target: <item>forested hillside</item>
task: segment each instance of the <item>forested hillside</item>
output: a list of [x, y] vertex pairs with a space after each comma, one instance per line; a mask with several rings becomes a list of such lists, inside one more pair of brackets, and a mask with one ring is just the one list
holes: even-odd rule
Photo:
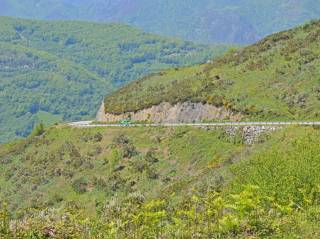
[[47, 123], [63, 120], [74, 120], [94, 116], [103, 97], [106, 93], [138, 77], [166, 68], [203, 62], [224, 51], [227, 47], [211, 47], [149, 34], [128, 26], [117, 24], [100, 24], [80, 22], [55, 22], [33, 21], [12, 18], [0, 17], [0, 108], [0, 142], [28, 135], [36, 122], [43, 121]]
[[214, 60], [207, 64], [179, 69], [173, 69], [143, 78], [128, 85], [105, 98], [105, 112], [119, 114], [126, 112], [135, 112], [167, 101], [173, 105], [178, 102], [197, 102], [206, 103], [242, 114], [243, 119], [266, 120], [319, 120], [320, 96], [319, 82], [320, 62], [320, 50], [319, 46], [320, 32], [320, 21], [314, 21], [300, 27], [287, 31], [278, 33], [270, 36], [251, 46], [235, 51], [231, 51], [227, 54]]
[[78, 0], [59, 0], [55, 1], [45, 0], [2, 0], [0, 3], [0, 14], [13, 16], [46, 19], [76, 19], [96, 21], [113, 21], [126, 23], [140, 27], [147, 31], [173, 36], [195, 41], [209, 43], [216, 42], [229, 43], [252, 43], [261, 38], [272, 33], [299, 25], [306, 21], [320, 17], [320, 2], [317, 0], [275, 0], [259, 1], [255, 0], [200, 0], [196, 1], [192, 0], [95, 0], [88, 1]]

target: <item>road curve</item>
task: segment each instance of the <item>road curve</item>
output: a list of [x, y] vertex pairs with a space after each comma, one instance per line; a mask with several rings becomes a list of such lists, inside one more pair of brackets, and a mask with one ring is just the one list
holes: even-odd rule
[[300, 126], [320, 126], [320, 122], [293, 121], [291, 122], [227, 122], [205, 123], [165, 123], [143, 124], [130, 124], [126, 125], [120, 124], [105, 124], [93, 123], [93, 121], [77, 121], [79, 122], [74, 122], [68, 123], [68, 126], [78, 128], [84, 128], [107, 127], [170, 127], [193, 126], [208, 126], [217, 127], [240, 126], [278, 126], [276, 127], [293, 125]]

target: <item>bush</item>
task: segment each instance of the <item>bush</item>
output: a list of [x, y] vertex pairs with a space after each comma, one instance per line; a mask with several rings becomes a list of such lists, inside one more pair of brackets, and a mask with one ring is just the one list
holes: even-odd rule
[[101, 142], [103, 138], [102, 134], [100, 133], [96, 133], [93, 138], [94, 142]]
[[149, 150], [146, 155], [145, 158], [146, 161], [150, 163], [155, 163], [159, 162], [159, 161], [155, 154], [155, 152], [152, 148], [152, 150]]
[[87, 192], [88, 181], [84, 178], [78, 178], [80, 179], [75, 180], [72, 185], [73, 190], [77, 193], [82, 194]]
[[44, 134], [45, 132], [44, 125], [45, 124], [41, 123], [37, 125], [36, 126], [33, 130], [29, 137], [31, 138], [34, 137], [40, 136]]
[[139, 153], [136, 150], [135, 146], [134, 145], [130, 143], [131, 144], [127, 144], [123, 146], [122, 145], [121, 151], [122, 149], [122, 156], [126, 158], [131, 158], [137, 155]]
[[146, 174], [149, 179], [153, 179], [154, 180], [159, 178], [159, 175], [156, 170], [152, 167], [147, 167], [146, 170]]
[[135, 159], [131, 161], [131, 166], [135, 172], [141, 173], [146, 169], [147, 165], [147, 163], [142, 158], [139, 157], [135, 158]]
[[113, 143], [117, 146], [120, 146], [128, 144], [130, 141], [125, 135], [121, 134], [117, 136], [113, 139]]
[[125, 135], [121, 134], [113, 139], [113, 141], [114, 145], [118, 146], [121, 150], [122, 156], [125, 158], [131, 158], [137, 155], [138, 155], [138, 153], [135, 147]]

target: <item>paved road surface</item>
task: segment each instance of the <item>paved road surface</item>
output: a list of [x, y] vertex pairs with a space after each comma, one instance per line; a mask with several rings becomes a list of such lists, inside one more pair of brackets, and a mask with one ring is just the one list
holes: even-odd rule
[[174, 123], [152, 124], [131, 124], [127, 125], [117, 124], [97, 124], [92, 122], [94, 121], [81, 121], [77, 122], [72, 122], [67, 124], [72, 127], [83, 128], [106, 127], [160, 127], [158, 126], [167, 127], [192, 126], [211, 126], [215, 127], [238, 126], [286, 126], [290, 125], [303, 126], [320, 126], [320, 122], [308, 122], [304, 121], [288, 122], [228, 122], [206, 123]]

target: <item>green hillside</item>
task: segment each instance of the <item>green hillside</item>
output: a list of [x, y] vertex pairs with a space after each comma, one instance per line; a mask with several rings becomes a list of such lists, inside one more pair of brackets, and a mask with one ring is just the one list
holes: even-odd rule
[[260, 120], [319, 119], [320, 97], [319, 93], [320, 51], [319, 45], [320, 33], [320, 21], [315, 21], [298, 28], [272, 35], [253, 45], [237, 51], [231, 51], [227, 54], [214, 60], [210, 63], [186, 68], [166, 70], [161, 73], [145, 77], [128, 85], [105, 98], [105, 108], [106, 112], [117, 114], [136, 111], [143, 109], [165, 102], [175, 103], [188, 101], [208, 103], [217, 106], [226, 108], [242, 114], [244, 118]]
[[0, 3], [0, 15], [44, 19], [63, 19], [67, 20], [74, 19], [96, 21], [120, 22], [137, 26], [149, 32], [179, 37], [185, 39], [201, 42], [218, 43], [216, 42], [244, 44], [252, 43], [261, 38], [267, 35], [302, 24], [306, 21], [320, 17], [320, 2], [317, 0], [275, 0], [261, 1], [253, 0], [197, 0], [137, 0], [133, 1], [123, 0], [93, 0], [89, 1], [77, 0], [2, 0]]
[[[320, 126], [263, 127], [259, 126], [233, 127], [188, 126], [172, 127], [106, 127], [78, 128], [54, 123], [61, 120], [84, 119], [93, 115], [101, 102], [101, 95], [108, 93], [104, 100], [106, 112], [117, 114], [138, 111], [161, 103], [198, 102], [211, 104], [241, 114], [245, 120], [319, 120], [320, 94], [319, 80], [320, 70], [320, 21], [314, 21], [297, 28], [272, 35], [253, 45], [242, 49], [231, 49], [224, 55], [207, 62], [209, 58], [225, 49], [192, 44], [187, 42], [150, 35], [126, 26], [75, 22], [45, 22], [0, 18], [0, 93], [0, 140], [26, 135], [29, 129], [35, 128], [26, 138], [0, 145], [0, 238], [7, 239], [123, 239], [204, 239], [258, 239], [280, 239], [320, 238]], [[114, 90], [139, 76], [143, 77], [118, 90]], [[201, 65], [187, 66], [204, 61]]]
[[[95, 213], [95, 205], [97, 200], [102, 203], [116, 195], [124, 197], [130, 193], [139, 191], [148, 197], [161, 196], [163, 190], [184, 190], [204, 177], [210, 168], [218, 168], [233, 157], [233, 154], [243, 152], [246, 147], [240, 142], [234, 142], [226, 137], [224, 131], [213, 131], [209, 133], [204, 130], [188, 128], [177, 129], [163, 128], [146, 130], [142, 128], [90, 129], [73, 129], [56, 126], [46, 132], [45, 136], [26, 140], [2, 146], [0, 157], [3, 170], [0, 174], [0, 198], [8, 200], [15, 211], [31, 207], [39, 208], [64, 205], [69, 201], [76, 201], [80, 203], [85, 203], [88, 213]], [[187, 144], [193, 144], [188, 147], [184, 147]]]
[[[319, 128], [287, 128], [261, 138], [260, 142], [253, 146], [244, 145], [241, 135], [229, 136], [224, 129], [176, 128], [121, 128], [73, 129], [59, 126], [46, 129], [45, 134], [9, 144], [0, 147], [0, 158], [3, 169], [0, 173], [0, 201], [5, 202], [0, 213], [0, 236], [23, 238], [46, 238], [50, 232], [57, 238], [248, 238], [248, 233], [253, 238], [308, 238], [319, 233], [319, 172], [320, 168], [318, 140], [320, 136]], [[11, 219], [18, 218], [14, 227], [7, 227]]]
[[[6, 140], [11, 139], [17, 136], [26, 136], [35, 123], [41, 121], [51, 123], [49, 119], [55, 117], [58, 123], [62, 118], [66, 119], [77, 116], [86, 115], [90, 112], [91, 107], [97, 105], [100, 99], [99, 95], [105, 90], [110, 91], [112, 88], [110, 82], [107, 82], [96, 74], [70, 61], [61, 59], [46, 52], [41, 51], [6, 43], [0, 43], [0, 80], [1, 84], [0, 89], [0, 99], [1, 105], [0, 122], [1, 140]], [[40, 112], [48, 112], [46, 116]], [[96, 84], [103, 86], [99, 88]]]
[[[113, 90], [124, 84], [149, 73], [176, 66], [187, 65], [203, 62], [212, 57], [225, 51], [226, 47], [196, 45], [192, 43], [145, 33], [140, 30], [128, 26], [117, 24], [100, 24], [80, 22], [56, 22], [34, 21], [10, 18], [0, 17], [0, 102], [1, 106], [0, 115], [0, 142], [28, 135], [36, 122], [53, 122], [57, 119], [70, 120], [93, 117], [97, 110], [105, 93]], [[41, 112], [45, 112], [47, 116], [43, 118]]]

